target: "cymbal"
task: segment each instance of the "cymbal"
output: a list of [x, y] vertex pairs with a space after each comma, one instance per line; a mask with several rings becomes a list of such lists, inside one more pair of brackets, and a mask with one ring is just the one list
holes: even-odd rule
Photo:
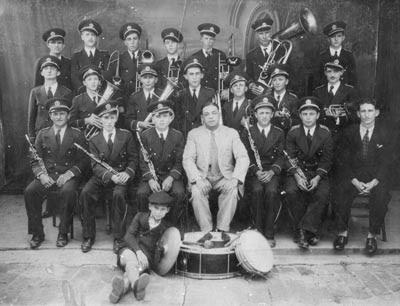
[[160, 239], [159, 244], [161, 246], [164, 248], [164, 254], [159, 262], [156, 267], [156, 273], [162, 276], [169, 272], [175, 263], [177, 259], [180, 249], [181, 242], [181, 238], [180, 233], [178, 229], [174, 227], [169, 227], [164, 233]]

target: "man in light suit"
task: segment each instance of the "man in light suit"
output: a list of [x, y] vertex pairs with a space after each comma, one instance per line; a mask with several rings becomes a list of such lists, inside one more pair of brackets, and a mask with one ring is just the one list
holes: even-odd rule
[[[192, 195], [191, 201], [193, 206], [195, 216], [202, 232], [210, 232], [213, 228], [219, 231], [224, 232], [229, 231], [231, 221], [235, 213], [238, 197], [238, 188], [242, 188], [249, 165], [249, 158], [246, 149], [240, 139], [238, 132], [233, 129], [220, 124], [220, 110], [216, 104], [209, 102], [202, 107], [202, 118], [204, 125], [191, 130], [189, 133], [183, 156], [183, 166], [186, 172]], [[209, 206], [208, 195], [211, 190], [215, 190], [219, 191], [218, 204], [219, 208], [216, 227], [213, 227], [212, 218]]]

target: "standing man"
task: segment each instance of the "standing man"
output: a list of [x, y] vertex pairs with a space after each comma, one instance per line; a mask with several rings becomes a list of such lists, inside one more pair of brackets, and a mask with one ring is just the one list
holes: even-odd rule
[[73, 217], [73, 208], [77, 200], [77, 190], [79, 183], [79, 178], [86, 168], [88, 164], [87, 158], [73, 146], [75, 142], [86, 148], [86, 142], [81, 132], [77, 129], [68, 126], [69, 106], [69, 101], [63, 98], [53, 98], [48, 101], [47, 105], [49, 115], [53, 125], [39, 131], [35, 141], [35, 146], [38, 156], [43, 160], [44, 168], [38, 160], [32, 159], [31, 165], [35, 178], [24, 191], [25, 204], [28, 217], [28, 234], [32, 234], [32, 238], [30, 244], [31, 249], [37, 249], [45, 239], [41, 214], [42, 210], [42, 203], [50, 191], [57, 191], [60, 210], [60, 220], [59, 231], [56, 243], [57, 247], [64, 247], [68, 242], [67, 234]]
[[348, 127], [343, 134], [340, 149], [340, 169], [339, 173], [342, 174], [341, 186], [339, 187], [340, 193], [336, 193], [336, 206], [334, 210], [337, 223], [337, 230], [338, 234], [333, 243], [335, 250], [343, 250], [348, 240], [348, 224], [350, 216], [352, 203], [355, 197], [360, 195], [369, 197], [369, 230], [366, 242], [365, 249], [368, 255], [374, 255], [378, 249], [376, 237], [380, 233], [391, 197], [389, 191], [387, 174], [392, 160], [390, 155], [393, 151], [391, 146], [392, 138], [390, 132], [375, 120], [379, 115], [379, 110], [374, 99], [364, 98], [359, 104], [357, 113], [362, 123]]
[[[71, 90], [72, 89], [71, 78], [71, 62], [69, 58], [62, 56], [62, 52], [65, 48], [64, 39], [66, 34], [64, 29], [59, 28], [52, 28], [43, 33], [42, 38], [45, 42], [49, 50], [49, 55], [53, 56], [59, 59], [60, 63], [60, 73], [57, 78], [57, 82], [62, 85]], [[35, 66], [35, 75], [34, 86], [36, 87], [41, 85], [45, 82], [41, 72], [39, 61]]]
[[99, 40], [99, 37], [102, 33], [102, 29], [99, 23], [91, 19], [88, 19], [83, 21], [79, 24], [78, 29], [81, 35], [81, 39], [83, 42], [83, 48], [79, 51], [74, 53], [71, 58], [71, 74], [73, 90], [77, 93], [81, 91], [82, 83], [80, 77], [80, 71], [84, 66], [92, 65], [96, 67], [100, 70], [102, 74], [107, 67], [109, 60], [109, 52], [107, 51], [97, 49], [97, 45]]
[[[279, 199], [278, 188], [280, 180], [280, 175], [285, 163], [283, 153], [285, 139], [283, 130], [271, 124], [275, 109], [274, 105], [270, 102], [267, 96], [262, 95], [258, 97], [253, 101], [254, 105], [254, 113], [257, 123], [249, 128], [249, 131], [243, 131], [242, 138], [248, 152], [250, 158], [249, 177], [248, 185], [251, 193], [252, 217], [258, 231], [263, 234], [269, 242], [271, 247], [275, 247], [274, 230], [275, 208], [279, 207]], [[258, 158], [251, 147], [249, 137], [253, 139], [256, 152], [258, 153]]]
[[330, 63], [338, 59], [344, 68], [343, 79], [344, 84], [349, 84], [353, 86], [357, 85], [356, 63], [352, 52], [343, 48], [343, 43], [345, 39], [345, 35], [346, 25], [343, 21], [336, 21], [324, 26], [323, 33], [328, 37], [329, 47], [321, 52], [319, 56], [318, 66], [319, 84], [323, 83], [325, 79], [324, 75], [325, 65], [326, 63]]
[[225, 53], [220, 50], [213, 48], [215, 41], [216, 35], [220, 33], [220, 29], [217, 25], [210, 23], [203, 23], [198, 26], [201, 38], [200, 38], [202, 49], [193, 54], [190, 58], [196, 58], [200, 62], [204, 69], [204, 76], [201, 83], [203, 86], [211, 88], [217, 90], [219, 86], [218, 82], [222, 77], [219, 70], [219, 57], [221, 61], [225, 61], [226, 57]]
[[90, 251], [95, 240], [96, 233], [95, 212], [96, 205], [104, 189], [109, 188], [112, 190], [113, 226], [114, 244], [113, 249], [115, 253], [119, 250], [124, 234], [124, 214], [126, 218], [127, 202], [127, 183], [134, 178], [138, 160], [137, 149], [132, 134], [127, 130], [115, 128], [115, 125], [118, 119], [118, 110], [117, 103], [111, 101], [102, 106], [98, 115], [102, 123], [102, 131], [89, 141], [90, 152], [98, 158], [108, 164], [113, 169], [112, 171], [99, 164], [92, 162], [93, 175], [82, 190], [80, 197], [80, 202], [83, 208], [83, 216], [82, 220], [83, 232], [83, 240], [81, 248], [84, 253]]
[[[319, 231], [322, 220], [322, 216], [329, 197], [329, 186], [328, 174], [332, 164], [333, 150], [333, 144], [331, 134], [328, 128], [317, 123], [319, 117], [320, 109], [317, 98], [313, 97], [305, 97], [300, 100], [299, 115], [302, 123], [291, 128], [287, 135], [286, 142], [286, 146], [287, 152], [291, 159], [286, 186], [288, 208], [291, 213], [296, 231], [295, 241], [300, 248], [308, 249], [309, 245], [315, 246], [319, 240]], [[298, 165], [296, 167], [292, 162]]]
[[[202, 108], [202, 119], [205, 124], [194, 129], [189, 132], [188, 137], [183, 156], [183, 166], [187, 175], [192, 197], [191, 201], [196, 219], [202, 232], [208, 232], [214, 229], [218, 231], [227, 232], [230, 230], [230, 224], [235, 212], [239, 194], [239, 188], [242, 189], [249, 164], [249, 158], [246, 150], [236, 130], [220, 125], [220, 111], [215, 103], [207, 103]], [[219, 192], [218, 203], [219, 210], [217, 216], [217, 221], [215, 226], [213, 226], [212, 217], [209, 205], [209, 194], [211, 190], [215, 190]]]
[[[161, 36], [163, 40], [164, 46], [167, 53], [167, 56], [160, 60], [155, 63], [155, 69], [157, 70], [159, 77], [157, 87], [161, 89], [164, 89], [167, 83], [167, 78], [172, 78], [172, 81], [178, 84], [183, 80], [183, 69], [182, 60], [179, 55], [179, 45], [182, 41], [183, 37], [182, 33], [178, 30], [174, 28], [167, 28], [162, 31]], [[168, 71], [174, 72], [176, 75], [168, 75]], [[176, 77], [179, 73], [179, 78]]]
[[178, 96], [175, 103], [176, 125], [177, 129], [181, 131], [186, 139], [188, 132], [192, 129], [201, 125], [201, 111], [204, 105], [215, 96], [215, 90], [201, 85], [201, 81], [204, 77], [202, 64], [195, 58], [190, 60], [185, 64], [184, 71], [184, 77], [188, 82], [188, 86], [179, 92]]

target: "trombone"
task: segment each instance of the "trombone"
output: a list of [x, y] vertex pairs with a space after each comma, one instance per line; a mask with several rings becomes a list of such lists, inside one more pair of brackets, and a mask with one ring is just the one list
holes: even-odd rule
[[[120, 52], [117, 50], [116, 50], [111, 53], [107, 67], [106, 71], [108, 71], [109, 70], [112, 63], [116, 62], [116, 69], [115, 74], [112, 78], [112, 84], [118, 87], [120, 87], [122, 84], [122, 80], [119, 74], [120, 64]], [[117, 58], [113, 59], [113, 56], [116, 57]], [[115, 53], [115, 56], [114, 55]]]
[[[220, 93], [225, 89], [224, 86], [224, 81], [231, 71], [231, 68], [238, 66], [241, 64], [241, 59], [238, 57], [234, 56], [235, 51], [235, 47], [234, 34], [232, 33], [228, 40], [229, 49], [228, 50], [228, 56], [225, 60], [221, 56], [221, 52], [218, 53], [218, 66], [219, 70], [218, 81], [218, 88], [217, 92]], [[229, 91], [228, 93], [228, 101], [229, 99]]]

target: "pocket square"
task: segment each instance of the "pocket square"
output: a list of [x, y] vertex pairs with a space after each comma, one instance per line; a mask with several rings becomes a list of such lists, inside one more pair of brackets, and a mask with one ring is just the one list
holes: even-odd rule
[[383, 145], [381, 144], [377, 144], [377, 148], [379, 149], [383, 147]]

